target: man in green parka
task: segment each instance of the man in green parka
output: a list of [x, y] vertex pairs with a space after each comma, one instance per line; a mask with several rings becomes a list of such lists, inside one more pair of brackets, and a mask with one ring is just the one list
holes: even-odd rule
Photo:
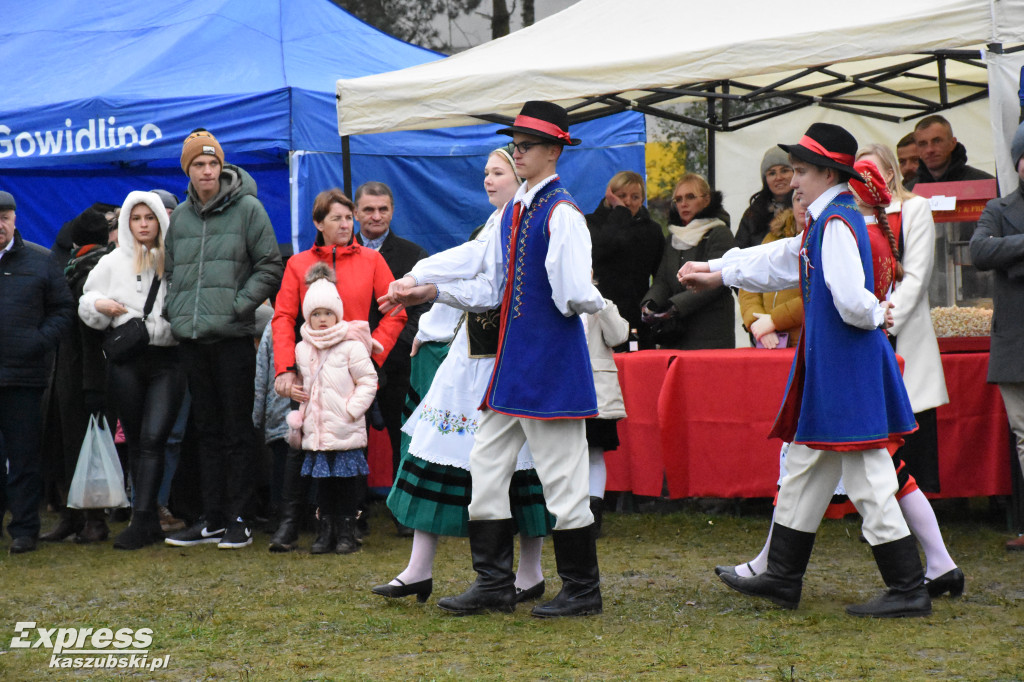
[[169, 283], [165, 313], [180, 347], [192, 397], [192, 413], [198, 434], [203, 515], [194, 525], [167, 538], [166, 543], [180, 547], [214, 542], [222, 549], [236, 549], [252, 544], [252, 528], [247, 518], [254, 490], [252, 428], [251, 417], [254, 395], [255, 353], [254, 342], [254, 310], [278, 289], [283, 271], [282, 261], [269, 217], [256, 195], [256, 183], [244, 169], [225, 163], [222, 147], [211, 133], [201, 128], [192, 132], [184, 141], [180, 165], [190, 180], [186, 199], [172, 214], [166, 242], [166, 274]]

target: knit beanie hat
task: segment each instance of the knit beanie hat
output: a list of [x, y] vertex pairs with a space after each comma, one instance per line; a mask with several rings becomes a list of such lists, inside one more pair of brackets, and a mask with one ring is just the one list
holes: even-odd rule
[[188, 176], [188, 169], [193, 160], [200, 155], [205, 154], [215, 156], [223, 167], [224, 161], [224, 154], [219, 143], [211, 133], [204, 129], [197, 129], [190, 134], [183, 143], [181, 158], [181, 166], [183, 171]]
[[165, 209], [174, 211], [173, 210], [177, 207], [179, 202], [176, 196], [167, 190], [161, 189], [152, 189], [151, 191], [159, 197]]
[[766, 151], [761, 162], [760, 170], [762, 179], [766, 176], [768, 171], [775, 166], [784, 166], [790, 169], [791, 165], [789, 159], [789, 155], [777, 146], [774, 146]]
[[303, 300], [302, 311], [305, 319], [309, 320], [313, 311], [319, 308], [325, 308], [335, 313], [339, 322], [343, 320], [344, 307], [336, 287], [336, 279], [334, 271], [326, 264], [321, 262], [314, 265], [307, 271], [306, 280], [308, 288]]
[[106, 211], [99, 211], [95, 205], [86, 209], [71, 221], [71, 235], [73, 243], [80, 247], [91, 244], [104, 244], [108, 242], [110, 226], [106, 218]]
[[1024, 156], [1024, 121], [1018, 127], [1012, 139], [1011, 148], [1011, 158], [1013, 162], [1013, 166], [1015, 171], [1017, 170], [1018, 164], [1022, 156]]

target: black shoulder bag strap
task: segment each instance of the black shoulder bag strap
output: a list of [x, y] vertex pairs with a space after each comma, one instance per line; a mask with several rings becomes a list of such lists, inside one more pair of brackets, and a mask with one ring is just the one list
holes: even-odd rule
[[153, 308], [160, 284], [160, 277], [155, 275], [151, 284], [146, 301], [144, 305], [142, 321], [146, 321]]

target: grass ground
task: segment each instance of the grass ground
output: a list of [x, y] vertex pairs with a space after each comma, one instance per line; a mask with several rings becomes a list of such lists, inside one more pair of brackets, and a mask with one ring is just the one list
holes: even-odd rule
[[[0, 555], [0, 623], [9, 633], [0, 638], [0, 680], [74, 679], [235, 680], [549, 680], [692, 679], [699, 680], [1024, 679], [1024, 553], [1005, 553], [1002, 524], [962, 510], [940, 515], [949, 548], [968, 576], [964, 598], [936, 600], [931, 618], [883, 621], [846, 617], [842, 606], [869, 598], [882, 586], [867, 546], [859, 542], [856, 520], [826, 521], [819, 533], [799, 610], [789, 612], [730, 591], [711, 573], [713, 565], [752, 556], [760, 547], [769, 522], [766, 513], [738, 516], [709, 515], [694, 509], [666, 514], [608, 514], [605, 535], [599, 542], [604, 610], [603, 616], [547, 621], [530, 618], [528, 606], [511, 614], [452, 618], [436, 608], [437, 597], [460, 592], [473, 578], [465, 539], [443, 539], [435, 566], [435, 593], [426, 604], [378, 597], [368, 590], [404, 568], [410, 540], [397, 538], [384, 513], [376, 513], [362, 552], [347, 556], [310, 556], [310, 536], [303, 536], [304, 551], [278, 556], [266, 552], [267, 535], [258, 533], [254, 547], [231, 552], [209, 545], [187, 549], [157, 546], [133, 552], [114, 551], [110, 546], [47, 545], [28, 555]], [[169, 656], [167, 670], [50, 670], [48, 649], [11, 647], [16, 622], [35, 621], [40, 628], [152, 628], [151, 657]], [[544, 559], [550, 597], [558, 583], [549, 546]]]

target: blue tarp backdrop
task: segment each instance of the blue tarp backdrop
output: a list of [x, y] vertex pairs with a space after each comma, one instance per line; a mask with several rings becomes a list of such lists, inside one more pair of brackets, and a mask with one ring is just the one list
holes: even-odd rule
[[[18, 201], [18, 227], [26, 239], [50, 246], [60, 226], [97, 200], [119, 205], [129, 190], [163, 187], [183, 198], [187, 180], [179, 167], [180, 143], [195, 127], [207, 127], [221, 141], [227, 161], [244, 167], [254, 176], [280, 241], [305, 249], [312, 243], [311, 204], [318, 191], [344, 183], [334, 90], [336, 80], [390, 71], [442, 58], [439, 54], [399, 41], [356, 19], [327, 0], [165, 0], [161, 2], [56, 0], [39, 3], [0, 0], [0, 63], [4, 71], [4, 96], [0, 105], [0, 188], [12, 192]], [[499, 125], [352, 137], [352, 187], [368, 180], [385, 181], [396, 193], [394, 230], [433, 252], [461, 242], [491, 211], [482, 189], [482, 169], [487, 152], [508, 139], [493, 134]], [[567, 150], [560, 170], [586, 213], [596, 208], [608, 178], [621, 168], [644, 172], [644, 117], [629, 113], [573, 127], [585, 145]]]

